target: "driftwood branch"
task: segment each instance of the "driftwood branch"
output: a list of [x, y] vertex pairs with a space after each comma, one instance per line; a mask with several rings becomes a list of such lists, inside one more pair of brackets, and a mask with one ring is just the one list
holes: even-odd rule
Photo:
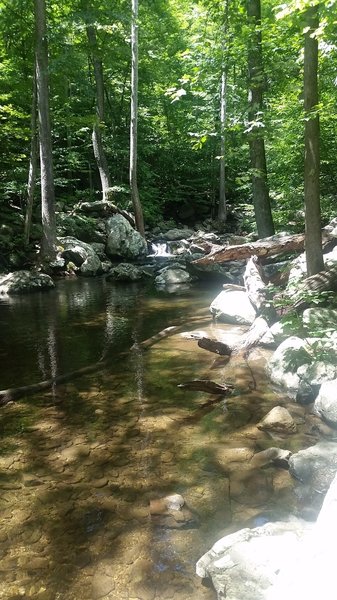
[[227, 384], [223, 385], [217, 383], [210, 380], [202, 379], [204, 380], [192, 380], [178, 385], [177, 387], [184, 389], [196, 391], [201, 391], [206, 392], [210, 394], [224, 395], [228, 395], [233, 392], [234, 388], [231, 384]]

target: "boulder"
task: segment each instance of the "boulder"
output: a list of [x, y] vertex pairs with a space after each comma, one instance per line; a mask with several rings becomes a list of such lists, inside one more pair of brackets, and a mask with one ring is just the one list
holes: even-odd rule
[[217, 594], [218, 600], [262, 600], [267, 598], [267, 593], [276, 582], [278, 573], [285, 563], [298, 555], [301, 541], [306, 534], [311, 530], [312, 526], [304, 521], [291, 517], [288, 521], [269, 523], [253, 529], [246, 528], [222, 538], [204, 555], [197, 561], [196, 572], [198, 576], [203, 578], [210, 577]]
[[176, 241], [186, 239], [190, 237], [194, 234], [193, 230], [186, 229], [182, 229], [174, 228], [176, 229], [171, 229], [166, 232], [164, 236], [168, 241]]
[[183, 284], [191, 282], [192, 278], [190, 274], [181, 266], [168, 266], [161, 270], [159, 274], [155, 279], [155, 284], [160, 287], [171, 285]]
[[101, 262], [95, 251], [91, 245], [70, 236], [66, 236], [58, 239], [59, 244], [61, 245], [60, 256], [65, 259], [66, 263], [71, 262], [77, 267], [82, 275], [87, 276], [94, 276], [102, 272]]
[[337, 468], [337, 444], [333, 442], [321, 441], [314, 445], [298, 452], [292, 455], [289, 460], [289, 469], [291, 474], [299, 481], [306, 486], [309, 491], [311, 490], [321, 494], [327, 491], [335, 475]]
[[285, 407], [279, 406], [275, 406], [257, 425], [258, 429], [265, 431], [273, 431], [281, 433], [294, 433], [297, 431], [297, 427], [289, 411]]
[[120, 257], [135, 260], [143, 258], [147, 255], [148, 251], [146, 240], [141, 236], [139, 232], [135, 231], [127, 220], [121, 215], [117, 214], [107, 220], [106, 224], [107, 234], [106, 254], [111, 258]]
[[336, 597], [335, 572], [335, 555], [334, 550], [337, 534], [337, 477], [335, 474], [315, 524], [291, 517], [286, 521], [270, 523], [251, 529], [244, 529], [220, 539], [198, 562], [196, 568], [197, 575], [203, 578], [210, 577], [216, 590], [219, 600], [296, 600], [303, 598], [313, 600], [320, 598], [332, 600]]
[[319, 393], [315, 401], [314, 405], [314, 409], [317, 414], [330, 424], [337, 426], [337, 379], [332, 379], [334, 380], [324, 382], [321, 386]]
[[321, 307], [323, 308], [309, 308], [303, 311], [303, 323], [310, 331], [315, 330], [323, 330], [324, 332], [328, 329], [337, 330], [337, 310]]
[[49, 275], [42, 273], [38, 273], [22, 270], [0, 276], [0, 294], [9, 295], [17, 295], [30, 293], [38, 291], [50, 290], [55, 287], [55, 285], [52, 279]]
[[287, 389], [288, 392], [295, 395], [300, 386], [301, 380], [297, 372], [298, 368], [303, 365], [311, 363], [312, 357], [310, 353], [310, 348], [306, 342], [296, 336], [292, 336], [281, 343], [272, 356], [267, 365], [267, 370], [272, 381], [276, 384]]
[[336, 596], [335, 567], [335, 555], [334, 551], [337, 535], [337, 475], [333, 481], [324, 500], [323, 505], [316, 522], [304, 537], [299, 546], [299, 553], [281, 569], [275, 584], [266, 596], [266, 600], [298, 600], [303, 597], [307, 600], [316, 600], [320, 598], [327, 600], [334, 600]]
[[120, 263], [118, 266], [111, 268], [106, 278], [118, 281], [125, 281], [123, 282], [132, 281], [138, 281], [144, 277], [144, 271], [139, 267], [135, 265], [128, 263]]
[[255, 319], [256, 315], [255, 309], [250, 302], [248, 296], [242, 287], [233, 285], [226, 284], [222, 292], [215, 298], [210, 307], [210, 311], [214, 316], [222, 321], [229, 323], [248, 324], [252, 324]]

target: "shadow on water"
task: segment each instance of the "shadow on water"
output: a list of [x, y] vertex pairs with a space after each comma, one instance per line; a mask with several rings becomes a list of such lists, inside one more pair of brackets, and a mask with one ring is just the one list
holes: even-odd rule
[[[97, 361], [103, 352], [107, 360], [106, 368], [42, 394], [13, 403], [1, 410], [0, 480], [2, 523], [0, 534], [0, 598], [15, 600], [23, 597], [44, 600], [89, 600], [98, 598], [156, 600], [211, 600], [216, 596], [194, 576], [195, 561], [224, 532], [239, 526], [248, 519], [263, 518], [262, 512], [279, 513], [284, 503], [294, 502], [289, 473], [269, 466], [263, 469], [250, 469], [249, 458], [255, 451], [276, 444], [268, 435], [256, 429], [256, 421], [281, 399], [267, 389], [263, 373], [263, 359], [254, 362], [254, 377], [258, 387], [252, 390], [251, 371], [240, 359], [225, 368], [209, 353], [198, 348], [196, 342], [177, 335], [163, 339], [145, 352], [139, 346], [132, 352], [121, 354], [125, 349], [171, 324], [173, 320], [203, 314], [209, 302], [205, 293], [175, 298], [162, 296], [154, 297], [134, 286], [118, 288], [103, 282], [61, 283], [53, 297], [39, 297], [35, 307], [33, 298], [6, 307], [0, 319], [9, 353], [6, 370], [14, 360], [15, 382], [19, 385], [42, 373], [40, 354], [45, 354], [45, 368], [58, 373], [87, 365], [86, 361]], [[225, 401], [219, 398], [211, 405], [203, 393], [182, 391], [176, 385], [190, 379], [204, 377], [220, 380], [231, 379], [241, 388], [241, 394]], [[149, 514], [150, 502], [173, 493], [183, 494], [186, 504], [181, 512], [160, 511]], [[11, 340], [3, 319], [6, 310], [13, 332]], [[45, 328], [35, 322], [35, 318], [44, 320]], [[14, 375], [7, 372], [7, 382]]]

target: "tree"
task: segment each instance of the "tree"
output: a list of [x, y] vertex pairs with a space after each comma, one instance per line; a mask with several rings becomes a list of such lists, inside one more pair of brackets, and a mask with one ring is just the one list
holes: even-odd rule
[[[227, 48], [225, 41], [228, 36], [228, 16], [229, 2], [226, 0], [225, 5], [224, 25], [223, 30], [221, 70], [220, 108], [220, 163], [219, 186], [219, 193], [218, 216], [219, 221], [225, 222], [227, 217], [226, 181], [225, 162], [226, 138], [227, 103], [227, 82], [228, 58], [229, 48], [227, 42]], [[225, 60], [225, 53], [227, 50], [227, 55]]]
[[304, 180], [305, 220], [307, 276], [314, 275], [324, 269], [322, 249], [320, 206], [320, 186], [319, 182], [320, 172], [320, 132], [318, 108], [318, 41], [316, 35], [319, 25], [318, 5], [308, 7], [305, 13], [304, 75], [304, 85], [305, 137]]
[[27, 200], [24, 230], [24, 243], [27, 248], [29, 241], [31, 228], [33, 204], [36, 184], [37, 168], [38, 141], [37, 128], [37, 100], [36, 77], [35, 75], [36, 67], [34, 63], [33, 83], [32, 88], [31, 128], [30, 134], [31, 138], [30, 156], [29, 165], [29, 169], [27, 187]]
[[103, 63], [100, 54], [97, 40], [96, 29], [92, 21], [92, 10], [90, 4], [87, 0], [83, 0], [84, 10], [85, 8], [86, 32], [93, 66], [96, 94], [96, 117], [94, 121], [92, 136], [93, 149], [95, 158], [99, 172], [102, 188], [103, 200], [108, 199], [111, 186], [111, 181], [109, 169], [104, 149], [102, 131], [105, 121], [104, 81], [103, 70]]
[[248, 85], [249, 89], [248, 100], [248, 136], [252, 177], [252, 191], [257, 229], [259, 237], [266, 237], [274, 234], [274, 227], [268, 190], [266, 156], [263, 132], [264, 125], [262, 121], [263, 107], [264, 74], [262, 48], [261, 19], [261, 9], [260, 0], [247, 0], [247, 12], [249, 29], [248, 50]]
[[45, 259], [54, 259], [56, 252], [56, 234], [55, 201], [52, 147], [49, 102], [48, 75], [48, 49], [47, 38], [46, 7], [45, 0], [35, 0], [35, 33], [36, 73], [37, 99], [39, 126], [40, 168], [41, 172], [41, 199], [43, 235], [41, 249], [41, 256]]
[[138, 115], [138, 0], [132, 0], [131, 44], [131, 108], [130, 131], [130, 160], [129, 177], [132, 200], [135, 215], [136, 227], [141, 235], [145, 236], [144, 222], [142, 208], [139, 196], [137, 180], [137, 167]]

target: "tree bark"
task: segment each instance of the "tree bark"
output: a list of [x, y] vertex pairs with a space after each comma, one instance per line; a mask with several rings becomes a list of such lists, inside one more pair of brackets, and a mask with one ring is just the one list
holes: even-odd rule
[[31, 128], [31, 140], [30, 157], [27, 190], [27, 200], [24, 229], [24, 244], [27, 248], [29, 242], [31, 227], [33, 206], [36, 183], [37, 169], [38, 142], [37, 127], [37, 92], [35, 71], [36, 67], [34, 63], [33, 83], [32, 88]]
[[130, 132], [130, 158], [129, 177], [132, 201], [135, 215], [136, 227], [140, 234], [145, 238], [145, 233], [143, 213], [138, 191], [137, 174], [137, 155], [138, 133], [138, 0], [132, 0], [131, 46], [131, 109]]
[[226, 160], [225, 156], [226, 152], [226, 131], [227, 109], [227, 83], [228, 55], [229, 51], [228, 46], [228, 20], [229, 4], [228, 0], [225, 0], [224, 7], [224, 21], [222, 35], [222, 69], [221, 78], [220, 101], [220, 163], [219, 186], [219, 194], [218, 217], [219, 221], [226, 222], [227, 218], [226, 180], [226, 170], [225, 168]]
[[227, 215], [226, 184], [225, 158], [226, 146], [226, 134], [225, 130], [226, 126], [227, 106], [227, 76], [226, 67], [223, 66], [220, 97], [220, 165], [219, 188], [219, 194], [218, 217], [219, 221], [226, 222]]
[[316, 274], [324, 269], [322, 249], [320, 205], [320, 187], [319, 183], [320, 167], [319, 118], [317, 106], [319, 101], [318, 94], [318, 41], [314, 34], [319, 25], [318, 4], [307, 9], [305, 16], [305, 22], [306, 26], [304, 52], [304, 100], [305, 122], [305, 144], [304, 177], [305, 223], [307, 272], [309, 276]]
[[56, 254], [56, 230], [55, 207], [55, 198], [53, 168], [52, 146], [49, 103], [48, 74], [48, 51], [47, 36], [46, 9], [45, 0], [34, 0], [35, 16], [35, 33], [36, 37], [35, 42], [36, 66], [37, 101], [38, 107], [39, 125], [41, 184], [42, 223], [43, 233], [41, 251], [42, 258], [50, 260], [54, 258]]
[[90, 6], [85, 2], [85, 7], [88, 12], [86, 16], [86, 30], [94, 72], [96, 95], [96, 116], [93, 127], [92, 138], [93, 150], [100, 177], [103, 200], [109, 199], [109, 191], [111, 187], [111, 179], [103, 142], [102, 129], [104, 127], [105, 117], [104, 87], [103, 64], [99, 52], [95, 27], [88, 22]]
[[263, 125], [260, 120], [263, 109], [263, 98], [264, 76], [262, 48], [261, 19], [261, 9], [260, 0], [247, 0], [247, 11], [249, 28], [248, 53], [248, 84], [249, 88], [248, 105], [248, 139], [250, 151], [250, 157], [252, 176], [252, 192], [258, 236], [261, 238], [275, 234], [271, 209], [267, 179], [267, 170], [265, 148], [263, 133]]

